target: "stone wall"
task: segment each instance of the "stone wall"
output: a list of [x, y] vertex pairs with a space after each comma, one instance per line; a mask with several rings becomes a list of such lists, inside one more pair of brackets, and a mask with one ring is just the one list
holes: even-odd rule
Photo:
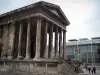
[[6, 67], [6, 71], [10, 74], [14, 74], [13, 75], [15, 74], [24, 75], [22, 74], [27, 75], [76, 75], [78, 74], [74, 72], [74, 68], [72, 68], [69, 64], [60, 62], [56, 62], [52, 61], [54, 62], [48, 61], [50, 62], [44, 61], [39, 62], [41, 61], [23, 61], [25, 62], [19, 61], [6, 61], [6, 65], [5, 63]]

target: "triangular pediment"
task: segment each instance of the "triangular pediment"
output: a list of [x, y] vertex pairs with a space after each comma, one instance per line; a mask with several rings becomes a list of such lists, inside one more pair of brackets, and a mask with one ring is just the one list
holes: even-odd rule
[[0, 15], [1, 21], [2, 21], [2, 18], [4, 19], [3, 20], [6, 19], [2, 17], [4, 17], [9, 17], [10, 16], [15, 19], [17, 16], [17, 18], [20, 17], [21, 19], [22, 16], [26, 17], [24, 16], [29, 15], [36, 13], [43, 13], [47, 15], [51, 18], [53, 18], [53, 21], [55, 18], [55, 20], [60, 22], [64, 25], [66, 25], [66, 26], [70, 24], [67, 18], [59, 6], [54, 4], [42, 1], [35, 3], [21, 8], [8, 12]]
[[60, 17], [60, 16], [56, 10], [50, 9], [49, 9], [51, 12]]
[[57, 5], [49, 3], [41, 1], [42, 2], [43, 2], [43, 5], [50, 11], [59, 17], [66, 22], [69, 22], [67, 18], [61, 8]]

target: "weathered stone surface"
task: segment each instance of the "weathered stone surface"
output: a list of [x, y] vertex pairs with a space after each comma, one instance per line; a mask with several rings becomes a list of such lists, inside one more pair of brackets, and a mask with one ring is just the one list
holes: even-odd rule
[[61, 54], [59, 54], [62, 59], [63, 56], [63, 52], [62, 41], [62, 29], [60, 29], [59, 36], [59, 53]]
[[13, 57], [14, 44], [15, 32], [15, 27], [14, 23], [13, 23], [9, 25], [9, 45], [8, 43], [9, 47], [9, 49], [8, 52], [9, 50], [8, 55], [8, 59], [12, 59]]
[[50, 52], [49, 57], [51, 60], [53, 57], [53, 25], [50, 26], [49, 37], [49, 54]]
[[26, 50], [26, 55], [25, 59], [30, 59], [30, 55], [31, 45], [31, 37], [30, 33], [31, 35], [30, 30], [31, 28], [29, 27], [31, 27], [29, 19], [28, 20], [28, 24], [27, 33], [27, 37]]
[[62, 67], [61, 72], [62, 74], [65, 75], [79, 75], [74, 71], [74, 67], [72, 67], [68, 64], [67, 63], [63, 63], [61, 69]]
[[38, 17], [37, 21], [36, 34], [36, 49], [35, 58], [33, 59], [37, 59], [35, 60], [40, 59], [40, 47], [41, 37], [40, 39], [41, 33], [41, 19], [39, 18]]
[[[22, 75], [26, 74], [24, 75], [76, 75], [78, 74], [74, 72], [74, 68], [69, 65], [70, 64], [65, 63], [61, 63], [57, 62], [59, 63], [51, 62], [46, 63], [48, 62], [38, 62], [38, 63], [34, 61], [35, 62], [10, 62], [6, 63], [5, 70], [4, 74], [6, 72], [8, 72], [8, 75], [13, 74], [14, 75], [15, 74]], [[2, 65], [2, 69], [0, 69], [0, 70], [4, 69]]]
[[56, 27], [55, 34], [55, 58], [58, 58], [58, 27]]
[[[0, 31], [1, 32], [3, 36], [0, 40], [2, 39], [4, 41], [0, 42], [1, 43], [2, 43], [2, 48], [0, 52], [2, 52], [2, 55], [7, 57], [10, 59], [13, 57], [14, 57], [12, 60], [9, 60], [5, 58], [0, 61], [4, 61], [4, 65], [6, 64], [8, 72], [10, 73], [10, 72], [14, 75], [14, 74], [21, 75], [65, 75], [67, 74], [65, 70], [66, 68], [68, 72], [72, 72], [73, 71], [68, 70], [66, 64], [61, 60], [59, 60], [63, 57], [65, 57], [66, 37], [65, 33], [63, 33], [64, 34], [62, 38], [62, 36], [62, 30], [64, 30], [66, 31], [66, 27], [69, 23], [62, 11], [60, 10], [59, 6], [49, 3], [41, 1], [32, 5], [31, 7], [27, 6], [25, 8], [21, 8], [16, 10], [12, 12], [7, 12], [9, 13], [0, 16], [0, 26], [1, 24], [3, 28], [3, 32]], [[55, 33], [55, 47], [53, 47], [54, 36], [53, 35], [54, 31]], [[48, 33], [49, 35], [49, 44], [47, 47], [47, 40], [48, 42], [47, 35]], [[59, 57], [61, 58], [58, 58], [58, 47], [60, 52]], [[18, 58], [19, 60], [15, 59]], [[12, 23], [15, 22], [15, 24]], [[63, 42], [63, 46], [62, 43], [62, 41]], [[59, 45], [58, 43], [59, 40]], [[54, 59], [57, 58], [59, 59]], [[28, 60], [23, 60], [26, 59]], [[14, 34], [15, 32], [15, 36]], [[59, 33], [59, 37], [58, 35]], [[63, 41], [62, 40], [63, 37]]]
[[2, 34], [3, 30], [1, 26], [0, 28], [0, 56], [2, 59], [3, 55], [2, 47], [3, 37], [3, 32]]
[[63, 58], [66, 59], [66, 55], [67, 57], [66, 53], [67, 54], [66, 50], [67, 52], [66, 47], [66, 31], [63, 31]]
[[18, 58], [21, 58], [21, 52], [22, 40], [22, 35], [23, 27], [22, 23], [20, 23], [19, 34], [18, 47]]
[[4, 56], [8, 56], [8, 25], [4, 25], [3, 28], [3, 43], [2, 48], [3, 54]]
[[47, 42], [47, 34], [48, 26], [48, 22], [46, 22], [46, 24], [44, 28], [44, 58], [48, 59], [48, 55]]

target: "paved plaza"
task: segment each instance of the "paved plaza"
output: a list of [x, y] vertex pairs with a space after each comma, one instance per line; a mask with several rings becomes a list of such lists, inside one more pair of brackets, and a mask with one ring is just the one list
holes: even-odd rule
[[97, 65], [96, 67], [96, 74], [92, 74], [92, 73], [89, 74], [88, 70], [87, 72], [85, 68], [83, 68], [84, 73], [80, 73], [79, 75], [100, 75], [100, 65], [99, 68]]

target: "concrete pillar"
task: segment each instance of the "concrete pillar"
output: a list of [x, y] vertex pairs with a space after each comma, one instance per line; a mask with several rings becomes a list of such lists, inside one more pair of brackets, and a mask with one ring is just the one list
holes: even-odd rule
[[50, 25], [49, 38], [49, 54], [50, 52], [49, 58], [51, 58], [52, 60], [53, 56], [53, 25]]
[[19, 34], [18, 47], [18, 57], [16, 58], [20, 58], [21, 56], [21, 50], [22, 42], [21, 44], [22, 39], [22, 35], [23, 27], [21, 21], [20, 24], [19, 30]]
[[9, 27], [9, 50], [8, 55], [8, 59], [12, 59], [13, 57], [14, 44], [15, 32], [15, 22], [13, 22]]
[[55, 58], [58, 58], [58, 27], [56, 27], [55, 30]]
[[44, 58], [48, 58], [48, 54], [47, 43], [47, 34], [48, 26], [48, 22], [46, 20], [46, 24], [44, 28]]
[[63, 31], [63, 58], [66, 59], [67, 58], [66, 55], [66, 31]]
[[35, 58], [33, 59], [37, 59], [36, 60], [40, 58], [40, 51], [41, 39], [41, 18], [37, 18], [37, 22], [36, 33], [36, 52], [35, 50], [36, 54], [35, 52]]
[[60, 53], [59, 51], [60, 55], [61, 59], [63, 56], [63, 52], [62, 47], [63, 49], [62, 44], [62, 29], [60, 29], [59, 34], [59, 49]]
[[30, 29], [31, 29], [30, 25], [31, 27], [30, 22], [29, 20], [31, 19], [28, 19], [28, 23], [27, 32], [27, 36], [26, 49], [26, 55], [25, 59], [30, 59], [30, 53], [31, 43], [31, 39], [30, 36], [31, 38]]

